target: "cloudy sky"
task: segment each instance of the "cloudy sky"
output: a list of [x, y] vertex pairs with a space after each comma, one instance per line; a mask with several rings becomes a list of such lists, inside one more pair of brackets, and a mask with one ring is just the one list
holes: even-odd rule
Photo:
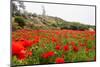
[[67, 21], [74, 21], [79, 22], [85, 24], [95, 25], [95, 7], [87, 6], [72, 5], [68, 5], [54, 4], [40, 3], [26, 2], [24, 2], [25, 7], [26, 5], [26, 10], [29, 12], [40, 14], [42, 14], [42, 6], [44, 6], [46, 11], [46, 15], [55, 16], [55, 17], [59, 17]]

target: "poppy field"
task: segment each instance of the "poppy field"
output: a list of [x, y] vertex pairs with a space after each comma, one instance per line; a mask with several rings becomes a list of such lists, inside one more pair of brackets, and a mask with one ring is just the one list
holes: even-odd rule
[[73, 30], [37, 30], [25, 29], [22, 29], [12, 32], [12, 63], [13, 65], [17, 65], [34, 64], [43, 64], [60, 63], [74, 62], [89, 61], [95, 61], [96, 59], [96, 52], [95, 54], [96, 50], [95, 37], [95, 31], [91, 31], [87, 30], [85, 31]]

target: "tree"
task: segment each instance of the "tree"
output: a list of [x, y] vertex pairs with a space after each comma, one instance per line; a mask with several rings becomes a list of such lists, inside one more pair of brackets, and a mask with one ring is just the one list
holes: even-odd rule
[[24, 12], [25, 10], [25, 8], [24, 3], [19, 1], [19, 7], [23, 9]]
[[13, 17], [18, 11], [18, 8], [16, 4], [13, 2], [12, 3], [12, 13]]
[[37, 17], [37, 14], [35, 13], [32, 14], [33, 17]]
[[42, 14], [44, 17], [46, 13], [45, 8], [42, 4], [42, 12], [43, 10]]
[[[25, 9], [24, 2], [21, 1], [23, 0], [17, 0], [16, 2], [18, 3], [18, 7], [21, 15], [26, 14], [25, 13]], [[21, 11], [21, 9], [22, 9], [22, 10]], [[22, 13], [23, 13], [24, 14], [22, 14]]]

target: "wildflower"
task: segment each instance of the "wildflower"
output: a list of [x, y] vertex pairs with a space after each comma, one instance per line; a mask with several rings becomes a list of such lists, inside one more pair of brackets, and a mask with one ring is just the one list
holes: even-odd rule
[[49, 52], [44, 53], [43, 52], [42, 57], [46, 59], [50, 57], [54, 56], [55, 53], [53, 51], [49, 51]]
[[56, 38], [52, 37], [52, 42], [57, 42]]
[[74, 40], [73, 42], [72, 40], [71, 45], [74, 46], [75, 44]]
[[42, 54], [42, 58], [48, 59], [47, 58], [49, 57], [48, 54], [44, 53]]
[[64, 51], [69, 51], [69, 46], [67, 45], [66, 44], [63, 48]]
[[49, 51], [47, 54], [49, 55], [47, 56], [51, 56], [49, 57], [54, 56], [55, 53], [53, 51]]
[[26, 40], [22, 41], [24, 47], [31, 47], [33, 43], [31, 43], [33, 42], [29, 40]]
[[25, 50], [25, 49], [22, 44], [21, 42], [13, 42], [12, 45], [12, 54], [17, 55], [19, 55], [19, 52], [23, 51], [21, 50]]
[[78, 50], [80, 49], [76, 46], [73, 46], [73, 50], [76, 52], [80, 51]]
[[28, 56], [32, 56], [32, 51], [29, 51], [28, 54]]
[[34, 39], [33, 44], [37, 44], [39, 41], [40, 40], [39, 36], [35, 36]]
[[56, 45], [55, 49], [58, 50], [62, 49], [61, 48], [61, 46], [60, 45]]
[[22, 54], [24, 55], [19, 55], [18, 58], [20, 60], [25, 60], [26, 59], [26, 55]]
[[64, 58], [56, 58], [55, 62], [58, 63], [64, 63]]

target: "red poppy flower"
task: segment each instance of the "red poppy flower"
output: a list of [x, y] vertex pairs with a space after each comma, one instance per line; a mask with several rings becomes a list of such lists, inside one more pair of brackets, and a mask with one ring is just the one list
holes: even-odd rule
[[64, 63], [64, 58], [56, 58], [55, 62], [58, 63]]
[[16, 55], [20, 55], [19, 54], [22, 50], [26, 50], [25, 49], [22, 44], [21, 42], [13, 42], [12, 45], [12, 54]]
[[76, 52], [80, 51], [78, 50], [80, 49], [76, 46], [73, 46], [73, 50]]
[[69, 51], [69, 46], [67, 45], [65, 45], [63, 49], [65, 51]]
[[74, 46], [75, 44], [74, 40], [73, 42], [72, 40], [71, 45]]
[[18, 58], [20, 60], [25, 60], [26, 59], [26, 55], [24, 53], [23, 55], [19, 55]]
[[61, 48], [61, 46], [60, 45], [56, 45], [55, 49], [58, 50], [62, 49]]
[[49, 52], [44, 53], [43, 52], [42, 57], [46, 59], [50, 57], [54, 56], [54, 52], [53, 51], [49, 51]]
[[62, 54], [62, 58], [66, 57], [64, 56], [66, 55]]
[[39, 36], [35, 36], [34, 39], [33, 44], [37, 44], [39, 41], [40, 40]]
[[57, 39], [54, 37], [52, 37], [52, 42], [57, 42]]
[[32, 56], [32, 51], [29, 51], [28, 54], [28, 56]]
[[31, 47], [33, 43], [31, 43], [33, 42], [29, 40], [26, 40], [22, 41], [24, 47]]
[[49, 51], [47, 54], [49, 55], [47, 56], [51, 56], [49, 57], [54, 56], [55, 53], [53, 51]]
[[88, 54], [89, 49], [90, 48], [86, 48], [85, 50]]
[[19, 55], [25, 55], [26, 54], [26, 50], [21, 50], [19, 53]]
[[47, 53], [43, 53], [42, 55], [42, 59], [43, 58], [47, 59], [49, 57]]
[[60, 31], [56, 31], [56, 33], [55, 31], [56, 35], [60, 35]]

